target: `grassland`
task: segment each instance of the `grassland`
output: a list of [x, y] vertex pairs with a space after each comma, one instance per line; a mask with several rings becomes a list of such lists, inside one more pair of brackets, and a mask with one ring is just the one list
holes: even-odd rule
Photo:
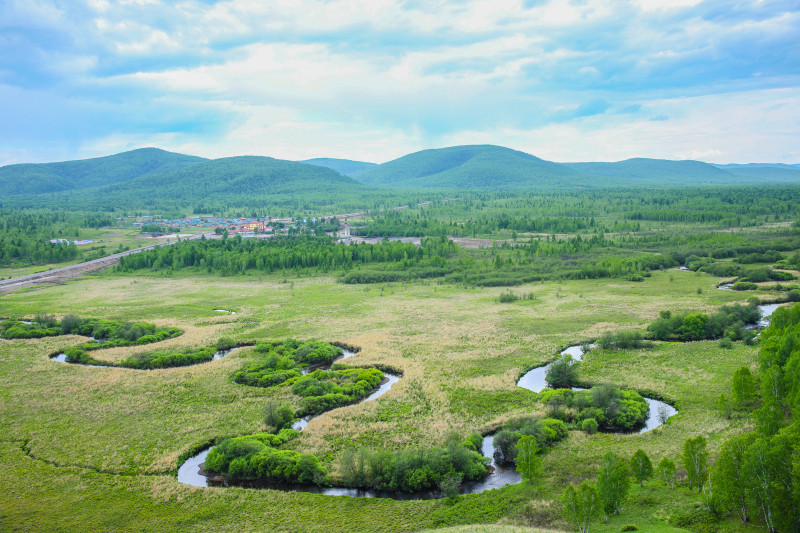
[[[457, 503], [354, 498], [229, 488], [200, 489], [179, 484], [174, 476], [182, 456], [218, 438], [261, 431], [260, 410], [268, 397], [298, 402], [287, 390], [243, 387], [230, 383], [230, 376], [252, 352], [244, 347], [223, 359], [190, 367], [150, 371], [65, 365], [48, 360], [48, 355], [85, 340], [81, 337], [57, 337], [33, 340], [0, 341], [0, 483], [0, 531], [407, 531], [465, 524], [502, 524], [488, 529], [460, 528], [450, 531], [516, 531], [512, 526], [563, 529], [556, 501], [565, 484], [593, 476], [601, 455], [609, 450], [628, 456], [641, 447], [656, 462], [664, 455], [676, 460], [685, 438], [706, 434], [713, 450], [722, 438], [751, 425], [745, 416], [722, 420], [714, 409], [717, 395], [727, 391], [735, 368], [755, 363], [758, 347], [719, 348], [716, 342], [665, 344], [629, 352], [593, 351], [585, 357], [583, 380], [659, 392], [681, 410], [664, 428], [641, 435], [599, 434], [591, 436], [576, 432], [544, 457], [545, 472], [539, 486], [519, 485], [461, 498]], [[404, 376], [381, 400], [334, 410], [311, 422], [292, 447], [317, 454], [332, 470], [346, 446], [402, 447], [442, 443], [450, 431], [491, 431], [513, 416], [543, 412], [535, 394], [515, 386], [520, 374], [553, 358], [560, 348], [615, 330], [643, 328], [663, 309], [711, 310], [724, 303], [746, 300], [750, 294], [716, 290], [719, 278], [674, 269], [655, 273], [643, 282], [591, 280], [526, 285], [512, 290], [536, 296], [503, 305], [497, 300], [504, 288], [467, 288], [426, 283], [359, 286], [336, 283], [333, 278], [268, 276], [240, 278], [99, 274], [64, 285], [0, 295], [0, 316], [32, 316], [38, 313], [67, 314], [174, 325], [186, 334], [156, 346], [208, 346], [224, 335], [240, 340], [288, 337], [346, 342], [363, 349], [347, 363], [357, 365], [385, 364], [402, 371]], [[683, 486], [671, 491], [651, 480], [643, 489], [634, 487], [623, 512], [595, 530], [616, 531], [628, 523], [644, 531], [678, 531], [666, 524], [669, 516], [689, 509], [700, 498]], [[115, 361], [152, 347], [106, 349], [96, 356]], [[750, 531], [731, 520], [720, 525], [721, 530]], [[217, 313], [214, 309], [235, 310], [235, 315]]]

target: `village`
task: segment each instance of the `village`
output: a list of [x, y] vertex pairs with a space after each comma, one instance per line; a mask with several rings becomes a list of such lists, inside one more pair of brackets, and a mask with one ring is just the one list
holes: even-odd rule
[[193, 217], [169, 219], [163, 219], [158, 217], [144, 216], [139, 220], [133, 223], [134, 227], [146, 229], [153, 229], [157, 227], [158, 231], [143, 231], [142, 234], [158, 237], [174, 233], [199, 231], [220, 234], [226, 232], [230, 236], [238, 235], [244, 238], [268, 238], [273, 235], [288, 235], [294, 233], [301, 228], [313, 228], [321, 225], [325, 225], [325, 233], [338, 239], [350, 240], [350, 226], [346, 224], [340, 225], [336, 217], [313, 218], [309, 219], [305, 218], [242, 217], [236, 218], [212, 217]]

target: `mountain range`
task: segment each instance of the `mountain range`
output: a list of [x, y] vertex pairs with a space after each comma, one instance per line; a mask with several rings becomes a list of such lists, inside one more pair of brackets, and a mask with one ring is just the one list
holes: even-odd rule
[[436, 188], [440, 189], [519, 190], [624, 187], [663, 187], [701, 185], [800, 184], [800, 165], [770, 164], [714, 165], [698, 161], [678, 161], [638, 158], [617, 162], [558, 163], [544, 160], [526, 153], [494, 145], [467, 145], [419, 151], [382, 164], [341, 159], [321, 158], [296, 162], [260, 156], [238, 156], [211, 160], [152, 148], [140, 149], [100, 158], [41, 164], [17, 164], [0, 167], [0, 198], [14, 199], [6, 205], [20, 206], [33, 205], [51, 205], [66, 201], [86, 202], [91, 198], [93, 205], [116, 206], [147, 205], [147, 200], [168, 198], [177, 204], [188, 204], [211, 198], [225, 198], [227, 202], [245, 201], [249, 206], [258, 200], [282, 195], [288, 197], [347, 195], [354, 197], [366, 191]]

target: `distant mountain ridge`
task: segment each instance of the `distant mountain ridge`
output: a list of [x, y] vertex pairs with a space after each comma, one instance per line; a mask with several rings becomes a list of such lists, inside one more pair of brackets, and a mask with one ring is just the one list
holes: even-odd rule
[[200, 157], [186, 155], [170, 152], [155, 148], [143, 148], [108, 156], [89, 159], [37, 164], [17, 164], [0, 167], [0, 195], [33, 195], [82, 189], [124, 182], [150, 174], [168, 172], [188, 167], [207, 160]]
[[506, 188], [511, 189], [545, 187], [574, 186], [587, 179], [585, 174], [560, 164], [543, 160], [530, 154], [495, 145], [467, 145], [419, 151], [382, 164], [360, 173], [356, 176], [357, 180], [368, 185], [410, 188], [452, 188], [469, 189]]
[[277, 195], [290, 195], [331, 191], [334, 187], [337, 191], [362, 189], [363, 185], [350, 178], [328, 168], [260, 156], [239, 156], [205, 161], [190, 167], [166, 173], [150, 174], [121, 183], [84, 191], [88, 194], [98, 195], [113, 202], [115, 198], [123, 199], [136, 194], [147, 193], [190, 202], [209, 197], [228, 198], [239, 196], [253, 198]]
[[299, 206], [313, 197], [317, 204], [345, 196], [355, 209], [366, 193], [379, 194], [380, 189], [515, 190], [554, 190], [589, 188], [800, 184], [800, 165], [763, 164], [735, 165], [713, 165], [699, 161], [676, 161], [642, 158], [613, 162], [558, 163], [542, 159], [527, 153], [493, 145], [466, 145], [419, 151], [379, 165], [353, 160], [320, 158], [297, 162], [258, 156], [242, 156], [210, 160], [151, 148], [140, 149], [100, 158], [55, 163], [10, 165], [0, 168], [0, 205], [25, 207], [36, 206], [57, 207], [67, 205], [100, 206], [111, 209], [144, 205], [192, 205], [199, 208], [209, 202], [255, 206], [278, 199]]
[[731, 174], [710, 164], [692, 160], [685, 160], [679, 161], [644, 158], [633, 158], [617, 162], [565, 163], [569, 166], [586, 173], [601, 176], [630, 180], [673, 180], [690, 177], [695, 180], [724, 180], [730, 178]]
[[308, 164], [329, 168], [347, 176], [353, 177], [367, 170], [377, 166], [377, 164], [373, 163], [344, 159], [330, 158], [315, 158], [297, 162], [301, 163]]
[[565, 163], [569, 166], [586, 173], [623, 182], [630, 185], [651, 186], [723, 185], [800, 183], [800, 168], [796, 169], [789, 165], [783, 168], [773, 165], [734, 165], [717, 165], [691, 160], [683, 160], [679, 161], [643, 158], [634, 158], [616, 162]]

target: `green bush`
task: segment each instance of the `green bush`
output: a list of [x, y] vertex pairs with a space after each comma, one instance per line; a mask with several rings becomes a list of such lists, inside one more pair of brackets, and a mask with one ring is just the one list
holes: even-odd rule
[[421, 447], [416, 449], [396, 451], [361, 449], [350, 449], [345, 452], [340, 463], [340, 473], [342, 481], [346, 486], [359, 487], [369, 487], [381, 490], [415, 492], [446, 487], [453, 483], [453, 476], [466, 481], [482, 479], [488, 472], [487, 459], [467, 445], [457, 434], [449, 438], [445, 447]]
[[621, 331], [617, 332], [610, 332], [603, 335], [598, 341], [599, 346], [603, 349], [608, 350], [614, 350], [633, 349], [642, 347], [643, 343], [643, 336], [641, 332], [635, 331]]
[[746, 324], [755, 324], [761, 315], [757, 305], [761, 302], [751, 297], [747, 306], [736, 304], [723, 306], [718, 310], [710, 315], [703, 313], [672, 313], [668, 311], [662, 311], [661, 316], [649, 325], [647, 329], [650, 335], [657, 340], [678, 340], [689, 341], [720, 338], [729, 331], [736, 331], [735, 337], [745, 338], [742, 326]]
[[518, 300], [519, 298], [517, 295], [509, 291], [510, 292], [507, 292], [501, 293], [498, 299], [500, 303], [510, 303]]
[[559, 388], [566, 388], [574, 386], [578, 382], [579, 364], [568, 353], [561, 356], [550, 364], [547, 369], [545, 379], [549, 387], [554, 389]]
[[669, 524], [676, 527], [687, 529], [696, 533], [715, 533], [717, 530], [718, 518], [706, 509], [698, 508], [690, 511], [677, 514], [670, 517]]
[[129, 357], [121, 361], [120, 366], [128, 368], [145, 369], [157, 369], [193, 365], [213, 360], [214, 355], [217, 351], [215, 347], [203, 347], [199, 348], [188, 348], [178, 351], [159, 351], [140, 353]]
[[210, 450], [205, 462], [206, 470], [222, 474], [233, 480], [252, 479], [261, 479], [278, 482], [321, 485], [326, 483], [326, 472], [316, 456], [291, 450], [282, 450], [277, 448], [300, 434], [297, 430], [283, 429], [277, 435], [265, 433], [226, 439]]
[[303, 343], [293, 339], [287, 339], [283, 341], [271, 341], [257, 342], [255, 348], [256, 353], [264, 354], [256, 360], [247, 362], [241, 369], [234, 374], [232, 380], [240, 384], [261, 387], [268, 387], [279, 385], [292, 379], [302, 377], [301, 366], [327, 364], [331, 362], [342, 354], [342, 348], [320, 341], [311, 341]]
[[232, 339], [228, 337], [223, 337], [217, 340], [216, 347], [217, 351], [223, 351], [232, 349], [237, 347], [237, 343]]
[[590, 435], [594, 434], [598, 429], [599, 425], [597, 421], [593, 418], [587, 418], [582, 421], [581, 425], [581, 429], [585, 432]]
[[495, 459], [500, 463], [510, 463], [514, 461], [517, 452], [516, 445], [521, 436], [533, 436], [536, 440], [536, 445], [539, 450], [543, 450], [553, 445], [567, 436], [568, 432], [567, 426], [563, 421], [550, 418], [540, 419], [532, 417], [525, 417], [513, 420], [496, 433], [494, 437]]

